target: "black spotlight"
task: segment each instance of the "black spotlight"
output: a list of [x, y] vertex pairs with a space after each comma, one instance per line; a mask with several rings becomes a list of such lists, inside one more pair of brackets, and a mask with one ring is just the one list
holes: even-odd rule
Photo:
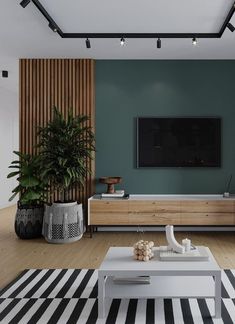
[[234, 32], [235, 28], [231, 23], [229, 23], [228, 22], [227, 27], [231, 32]]
[[87, 49], [91, 48], [91, 44], [89, 39], [87, 37], [86, 42], [86, 47]]
[[125, 45], [125, 39], [122, 37], [120, 40], [120, 45], [123, 46]]
[[50, 29], [54, 32], [57, 32], [57, 27], [55, 26], [56, 25], [51, 22], [49, 22], [49, 25], [48, 25]]
[[161, 39], [159, 37], [157, 40], [157, 48], [160, 49], [161, 47]]
[[20, 5], [24, 8], [29, 4], [31, 0], [22, 0], [20, 3]]
[[197, 44], [197, 39], [194, 37], [192, 40], [192, 45], [196, 46]]
[[8, 71], [4, 70], [2, 72], [2, 77], [4, 78], [8, 78]]

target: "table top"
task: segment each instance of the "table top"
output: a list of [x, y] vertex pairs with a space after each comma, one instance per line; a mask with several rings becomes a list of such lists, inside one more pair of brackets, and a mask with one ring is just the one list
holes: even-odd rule
[[[189, 200], [202, 201], [202, 200], [209, 201], [234, 201], [235, 197], [231, 196], [227, 198], [225, 197], [221, 194], [130, 194], [128, 200], [154, 200], [158, 201], [167, 200], [165, 201], [172, 200], [181, 200], [181, 201], [185, 200]], [[88, 200], [108, 200], [121, 201], [125, 200], [127, 199], [115, 198], [111, 198], [113, 197], [107, 198], [103, 198], [101, 199], [101, 195], [97, 194], [89, 198]]]
[[193, 272], [202, 274], [207, 272], [220, 271], [220, 268], [211, 252], [208, 247], [206, 247], [209, 257], [209, 261], [161, 261], [159, 257], [159, 248], [153, 248], [154, 256], [151, 260], [147, 262], [134, 260], [133, 257], [133, 247], [110, 247], [98, 271], [106, 272], [111, 274], [117, 272], [129, 272], [133, 273], [142, 272], [152, 274], [156, 273], [168, 275], [172, 274], [177, 275], [177, 271], [179, 275], [181, 275], [188, 272], [193, 273]]

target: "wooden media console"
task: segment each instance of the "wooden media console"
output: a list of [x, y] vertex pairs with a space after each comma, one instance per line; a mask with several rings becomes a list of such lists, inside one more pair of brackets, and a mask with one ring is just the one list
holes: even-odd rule
[[225, 198], [221, 195], [130, 195], [130, 199], [101, 199], [96, 196], [91, 197], [88, 201], [88, 225], [93, 226], [131, 226], [136, 226], [140, 225], [145, 226], [157, 226], [170, 224], [174, 225], [189, 226], [228, 226], [235, 225], [235, 199], [229, 198]]

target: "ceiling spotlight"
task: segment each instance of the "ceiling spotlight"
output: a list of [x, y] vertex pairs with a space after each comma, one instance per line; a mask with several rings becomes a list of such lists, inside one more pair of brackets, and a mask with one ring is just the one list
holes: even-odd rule
[[87, 49], [91, 48], [91, 44], [89, 39], [87, 37], [86, 42], [86, 48], [89, 48]]
[[192, 39], [192, 43], [195, 47], [197, 44], [197, 39], [195, 38]]
[[231, 23], [229, 23], [228, 22], [227, 27], [231, 32], [234, 32], [235, 28]]
[[31, 0], [22, 0], [20, 3], [20, 5], [24, 8], [29, 4]]
[[54, 32], [57, 32], [57, 28], [54, 23], [50, 22], [49, 21], [49, 25], [48, 25], [50, 29]]
[[120, 45], [123, 46], [125, 45], [125, 39], [122, 37], [120, 40]]
[[160, 49], [161, 47], [161, 39], [159, 37], [157, 40], [157, 48]]

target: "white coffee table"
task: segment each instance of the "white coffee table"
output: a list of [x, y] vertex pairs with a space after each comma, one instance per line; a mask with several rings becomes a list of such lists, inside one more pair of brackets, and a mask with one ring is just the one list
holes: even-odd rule
[[[106, 315], [106, 303], [108, 299], [119, 298], [119, 299], [126, 298], [189, 298], [211, 298], [215, 299], [215, 318], [221, 318], [221, 270], [208, 247], [209, 261], [160, 261], [159, 256], [159, 251], [156, 247], [154, 250], [155, 256], [150, 262], [137, 261], [132, 258], [133, 252], [133, 248], [129, 247], [110, 247], [98, 271], [98, 317], [103, 319]], [[113, 276], [126, 277], [142, 276], [144, 275], [151, 276], [151, 280], [150, 284], [117, 284], [113, 283]]]

